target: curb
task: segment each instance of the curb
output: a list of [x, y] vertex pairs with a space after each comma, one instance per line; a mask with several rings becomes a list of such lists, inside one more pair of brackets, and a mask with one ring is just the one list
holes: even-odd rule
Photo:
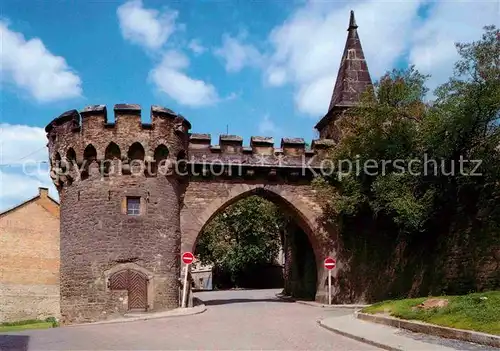
[[333, 304], [331, 305], [318, 303], [311, 301], [302, 301], [298, 300], [300, 301], [294, 301], [300, 304], [306, 305], [314, 307], [325, 308], [334, 308], [353, 309], [358, 310], [366, 307], [370, 305], [366, 305], [346, 304]]
[[433, 335], [450, 339], [456, 339], [500, 348], [500, 336], [484, 333], [435, 325], [417, 321], [402, 320], [397, 318], [356, 312], [355, 314], [356, 318], [367, 321], [386, 325], [402, 329], [406, 329], [414, 332]]
[[325, 324], [323, 324], [323, 320], [318, 320], [317, 322], [319, 326], [325, 329], [338, 334], [355, 340], [361, 342], [380, 348], [385, 350], [394, 351], [404, 351], [404, 350], [391, 347], [387, 345], [379, 343], [363, 337], [353, 334], [349, 333], [330, 327]]
[[324, 308], [328, 309], [332, 308], [355, 309], [356, 310], [364, 308], [370, 305], [342, 304], [335, 304], [329, 305], [315, 302], [315, 301], [296, 300], [296, 299], [292, 297], [279, 294], [274, 295], [279, 299], [285, 301], [292, 302], [313, 307]]
[[74, 324], [64, 325], [61, 327], [74, 327], [94, 325], [124, 323], [138, 321], [167, 318], [172, 318], [190, 316], [200, 314], [206, 311], [207, 307], [203, 304], [191, 308], [191, 310], [184, 314], [170, 314], [172, 315], [165, 314], [163, 315], [159, 314], [153, 315], [155, 314], [132, 317], [126, 317], [117, 319], [113, 319], [100, 321], [85, 323]]
[[283, 301], [292, 302], [298, 302], [295, 299], [289, 296], [283, 295], [279, 293], [274, 295], [276, 296], [275, 297]]

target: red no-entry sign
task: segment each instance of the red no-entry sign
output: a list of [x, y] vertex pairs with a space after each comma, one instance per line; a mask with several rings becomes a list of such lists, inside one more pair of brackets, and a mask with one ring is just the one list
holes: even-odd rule
[[186, 252], [182, 254], [182, 260], [185, 265], [184, 281], [183, 286], [182, 298], [181, 307], [186, 307], [187, 298], [188, 284], [189, 265], [194, 262], [194, 256], [192, 252]]
[[324, 261], [324, 267], [329, 270], [328, 271], [328, 304], [331, 305], [332, 301], [332, 269], [336, 267], [336, 259], [331, 257], [327, 257]]
[[187, 265], [191, 264], [194, 260], [194, 255], [190, 252], [185, 252], [184, 254], [183, 252], [182, 259], [183, 263], [187, 264]]
[[334, 258], [328, 257], [324, 260], [324, 267], [330, 270], [336, 267], [336, 260]]

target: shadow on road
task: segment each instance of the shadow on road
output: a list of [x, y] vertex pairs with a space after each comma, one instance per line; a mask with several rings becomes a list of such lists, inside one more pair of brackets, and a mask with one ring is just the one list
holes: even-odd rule
[[0, 335], [0, 350], [5, 351], [28, 351], [29, 336], [23, 335]]
[[203, 300], [203, 303], [207, 306], [222, 305], [226, 304], [241, 303], [264, 302], [288, 303], [292, 301], [287, 301], [275, 298], [253, 299], [237, 298], [235, 299], [221, 299]]

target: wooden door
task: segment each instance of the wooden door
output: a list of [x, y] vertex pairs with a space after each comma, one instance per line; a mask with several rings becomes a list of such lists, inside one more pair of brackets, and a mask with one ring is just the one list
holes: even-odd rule
[[128, 300], [129, 310], [147, 310], [147, 281], [146, 277], [142, 274], [136, 271], [130, 270], [129, 273], [128, 296]]
[[110, 279], [110, 290], [128, 290], [128, 310], [140, 310], [144, 311], [147, 310], [147, 285], [148, 281], [147, 277], [143, 274], [134, 270], [128, 269], [113, 274]]

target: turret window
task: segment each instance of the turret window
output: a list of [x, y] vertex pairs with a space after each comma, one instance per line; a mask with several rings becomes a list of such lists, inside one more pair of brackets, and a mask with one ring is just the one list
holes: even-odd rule
[[127, 214], [130, 215], [135, 216], [140, 215], [140, 197], [127, 197]]

